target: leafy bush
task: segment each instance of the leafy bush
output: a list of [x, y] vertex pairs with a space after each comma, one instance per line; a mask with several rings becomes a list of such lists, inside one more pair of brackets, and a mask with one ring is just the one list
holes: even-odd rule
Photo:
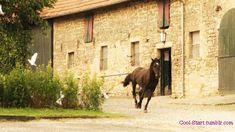
[[3, 98], [3, 105], [6, 107], [25, 107], [29, 106], [30, 98], [28, 91], [26, 88], [25, 78], [24, 69], [23, 69], [19, 66], [18, 66], [10, 72], [8, 76], [7, 74], [5, 77], [5, 86]]
[[78, 93], [79, 89], [78, 88], [78, 84], [76, 80], [75, 80], [73, 75], [69, 74], [71, 75], [67, 75], [64, 80], [64, 87], [63, 94], [64, 92], [64, 97], [62, 101], [63, 107], [66, 108], [77, 108], [79, 106], [78, 99]]
[[57, 78], [58, 77], [53, 76], [53, 71], [51, 67], [49, 66], [45, 67], [43, 66], [39, 66], [34, 72], [31, 70], [27, 70], [26, 77], [27, 88], [30, 95], [31, 99], [30, 105], [33, 107], [51, 107], [55, 106], [55, 103], [56, 101], [59, 97], [59, 93], [63, 88], [61, 81]]
[[0, 74], [0, 106], [3, 106], [3, 102], [4, 90], [4, 76]]
[[90, 75], [89, 74], [85, 74], [83, 80], [82, 79], [81, 90], [82, 88], [81, 95], [81, 99], [80, 97], [82, 107], [86, 109], [93, 110], [99, 110], [101, 109], [101, 105], [103, 102], [102, 94], [101, 89], [101, 88], [103, 85], [103, 80], [99, 79], [98, 80], [95, 74], [92, 78], [88, 76]]
[[46, 66], [40, 66], [33, 70], [30, 68], [25, 69], [23, 66], [18, 66], [12, 70], [9, 74], [4, 75], [0, 75], [0, 106], [7, 107], [32, 107], [41, 108], [50, 107], [54, 107], [58, 106], [56, 103], [57, 99], [59, 99], [60, 95], [60, 91], [63, 91], [64, 97], [62, 100], [62, 108], [82, 108], [90, 110], [100, 110], [103, 99], [101, 89], [103, 85], [103, 80], [99, 79], [95, 76], [89, 78], [89, 74], [85, 74], [79, 86], [76, 79], [71, 75], [65, 77], [63, 83], [57, 76], [53, 75], [53, 71], [50, 66], [44, 67]]
[[31, 70], [33, 69], [27, 69], [20, 67], [22, 66], [18, 66], [12, 70], [8, 75], [5, 75], [5, 80], [3, 76], [0, 76], [0, 104], [5, 107], [54, 107], [56, 101], [59, 97], [59, 93], [63, 88], [63, 86], [61, 82], [57, 77], [53, 76], [53, 72], [51, 67], [49, 66], [46, 67], [42, 66], [38, 68], [34, 71]]

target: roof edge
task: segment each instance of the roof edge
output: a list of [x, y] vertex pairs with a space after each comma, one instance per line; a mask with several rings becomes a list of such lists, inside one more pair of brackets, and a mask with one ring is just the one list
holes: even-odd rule
[[70, 15], [74, 14], [88, 11], [101, 8], [110, 6], [126, 2], [130, 1], [132, 0], [117, 0], [113, 2], [112, 2], [100, 3], [88, 6], [89, 7], [84, 8], [80, 8], [76, 10], [72, 11], [69, 10], [67, 11], [55, 13], [52, 15], [48, 15], [48, 13], [42, 14], [39, 15], [43, 18], [42, 19], [48, 20], [46, 19], [51, 19], [64, 16]]

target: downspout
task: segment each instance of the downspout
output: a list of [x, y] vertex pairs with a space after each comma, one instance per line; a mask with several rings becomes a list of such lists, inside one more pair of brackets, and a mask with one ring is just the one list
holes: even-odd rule
[[52, 19], [51, 22], [51, 64], [53, 70], [54, 68], [54, 19]]
[[185, 31], [184, 15], [185, 15], [184, 13], [185, 9], [184, 11], [185, 7], [185, 0], [181, 0], [180, 3], [181, 1], [181, 27], [182, 25], [181, 32], [181, 37], [182, 35], [181, 40], [182, 42], [181, 47], [182, 51], [181, 55], [182, 53], [181, 59], [182, 65], [181, 69], [182, 73], [182, 97], [185, 97], [185, 57], [184, 59], [185, 53], [185, 47], [184, 49], [185, 43], [185, 35], [184, 31]]

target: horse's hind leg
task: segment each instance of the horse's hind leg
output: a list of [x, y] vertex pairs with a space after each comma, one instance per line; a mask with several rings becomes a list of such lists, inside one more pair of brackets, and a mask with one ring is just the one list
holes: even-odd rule
[[151, 90], [147, 90], [149, 91], [145, 91], [147, 92], [147, 96], [148, 96], [147, 102], [144, 109], [144, 112], [147, 113], [147, 109], [149, 102], [151, 99], [153, 92]]
[[136, 83], [134, 82], [132, 82], [132, 86], [133, 90], [132, 91], [133, 97], [135, 101], [135, 106], [137, 109], [137, 105], [136, 92]]
[[137, 106], [137, 108], [141, 109], [142, 101], [144, 97], [145, 91], [144, 93], [143, 87], [139, 92], [139, 102]]

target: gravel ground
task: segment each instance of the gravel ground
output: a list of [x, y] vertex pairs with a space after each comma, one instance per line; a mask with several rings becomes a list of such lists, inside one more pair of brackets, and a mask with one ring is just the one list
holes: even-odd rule
[[[111, 119], [107, 118], [97, 119], [77, 119], [55, 120], [40, 120], [25, 122], [0, 122], [0, 132], [145, 132], [156, 132], [181, 131], [185, 132], [192, 131], [198, 132], [199, 131], [213, 131], [217, 132], [221, 131], [228, 132], [233, 132], [235, 129], [235, 105], [223, 105], [215, 106], [205, 105], [207, 106], [199, 105], [183, 105], [179, 104], [171, 103], [173, 99], [171, 99], [168, 97], [154, 97], [150, 102], [149, 106], [148, 113], [144, 113], [143, 109], [134, 109], [134, 102], [132, 98], [111, 98], [105, 101], [103, 107], [104, 111], [115, 113], [121, 113], [129, 116], [125, 118]], [[207, 124], [208, 122], [213, 123], [217, 123], [217, 125], [213, 124]], [[146, 98], [143, 103], [145, 105]]]

